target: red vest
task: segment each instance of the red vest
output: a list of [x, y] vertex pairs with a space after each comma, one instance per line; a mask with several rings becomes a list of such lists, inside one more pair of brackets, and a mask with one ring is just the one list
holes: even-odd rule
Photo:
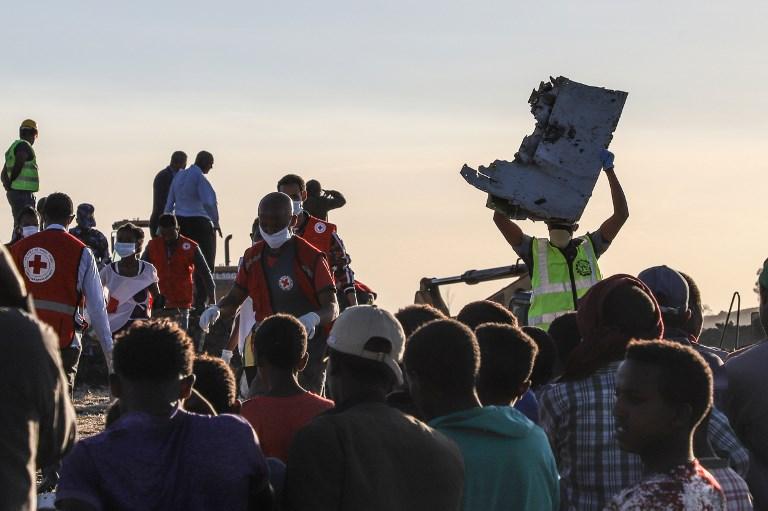
[[336, 231], [336, 225], [322, 220], [308, 214], [308, 219], [302, 232], [296, 233], [325, 254], [330, 254], [333, 241], [333, 235]]
[[[269, 295], [269, 289], [263, 268], [265, 262], [262, 256], [266, 243], [263, 241], [259, 241], [245, 252], [242, 263], [248, 275], [247, 291], [253, 302], [256, 322], [260, 322], [274, 313]], [[324, 254], [299, 236], [294, 236], [293, 239], [296, 244], [296, 257], [294, 269], [295, 277], [304, 295], [315, 305], [319, 308], [319, 304], [314, 286], [314, 271], [319, 258], [325, 258]]]
[[198, 243], [188, 238], [180, 235], [175, 249], [170, 258], [167, 254], [165, 238], [159, 236], [155, 237], [148, 243], [148, 251], [150, 260], [157, 270], [160, 291], [166, 301], [165, 308], [178, 308], [187, 309], [192, 308], [194, 289], [195, 254], [198, 249]]
[[58, 334], [60, 348], [66, 348], [71, 344], [77, 331], [81, 331], [84, 324], [80, 311], [84, 302], [82, 293], [77, 290], [78, 272], [83, 251], [86, 247], [81, 241], [63, 230], [49, 229], [17, 241], [9, 249], [24, 280], [28, 291], [33, 297], [39, 319], [50, 325]]

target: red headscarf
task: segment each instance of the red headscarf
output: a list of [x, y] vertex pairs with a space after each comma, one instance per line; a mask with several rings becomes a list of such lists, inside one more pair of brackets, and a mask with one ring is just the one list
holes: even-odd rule
[[[609, 362], [622, 359], [628, 343], [635, 338], [648, 339], [658, 339], [663, 337], [663, 323], [659, 306], [651, 290], [640, 280], [630, 275], [618, 274], [601, 281], [594, 285], [579, 301], [577, 315], [577, 323], [583, 341], [572, 351], [561, 380], [565, 381], [582, 379], [589, 376]], [[605, 323], [605, 303], [611, 292], [623, 286], [639, 287], [654, 303], [655, 324], [640, 335], [630, 336]]]

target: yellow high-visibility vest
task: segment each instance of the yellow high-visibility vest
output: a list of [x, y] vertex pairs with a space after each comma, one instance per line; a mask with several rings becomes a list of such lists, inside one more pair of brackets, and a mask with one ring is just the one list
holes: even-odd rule
[[12, 144], [5, 154], [5, 171], [10, 179], [11, 173], [16, 162], [15, 150], [19, 144], [26, 144], [27, 151], [31, 154], [31, 158], [25, 162], [17, 178], [10, 183], [10, 188], [13, 190], [35, 192], [39, 191], [39, 179], [35, 153], [30, 144], [26, 140], [19, 139]]
[[532, 260], [534, 268], [531, 274], [532, 292], [531, 305], [528, 312], [528, 324], [547, 330], [551, 322], [559, 316], [575, 310], [577, 300], [585, 294], [590, 287], [602, 279], [592, 240], [586, 235], [576, 239], [584, 240], [578, 245], [576, 258], [569, 265], [564, 253], [545, 239], [534, 238], [532, 242]]

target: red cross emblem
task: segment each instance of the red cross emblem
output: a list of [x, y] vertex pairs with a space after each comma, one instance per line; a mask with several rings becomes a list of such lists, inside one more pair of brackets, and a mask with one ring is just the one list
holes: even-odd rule
[[36, 254], [33, 259], [28, 263], [29, 267], [33, 269], [33, 273], [37, 275], [41, 273], [41, 270], [48, 268], [48, 263], [42, 260], [41, 256], [38, 254]]
[[293, 279], [289, 276], [285, 276], [281, 277], [278, 282], [278, 284], [281, 290], [285, 291], [289, 291], [293, 288], [294, 284], [294, 283]]
[[52, 277], [55, 271], [55, 260], [50, 252], [40, 247], [34, 247], [25, 254], [23, 260], [23, 266], [25, 275], [30, 282], [35, 283], [45, 282]]

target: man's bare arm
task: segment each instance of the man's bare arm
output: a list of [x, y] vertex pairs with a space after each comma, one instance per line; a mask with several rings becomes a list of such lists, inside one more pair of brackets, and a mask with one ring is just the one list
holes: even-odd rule
[[612, 167], [605, 169], [605, 173], [608, 179], [613, 206], [613, 215], [603, 222], [599, 229], [601, 235], [605, 241], [609, 242], [613, 241], [620, 230], [629, 217], [629, 213], [627, 201], [625, 195], [621, 186]]
[[498, 212], [494, 212], [493, 220], [499, 230], [510, 245], [510, 246], [515, 247], [519, 246], [522, 242], [524, 234], [521, 228], [514, 222], [504, 215]]

